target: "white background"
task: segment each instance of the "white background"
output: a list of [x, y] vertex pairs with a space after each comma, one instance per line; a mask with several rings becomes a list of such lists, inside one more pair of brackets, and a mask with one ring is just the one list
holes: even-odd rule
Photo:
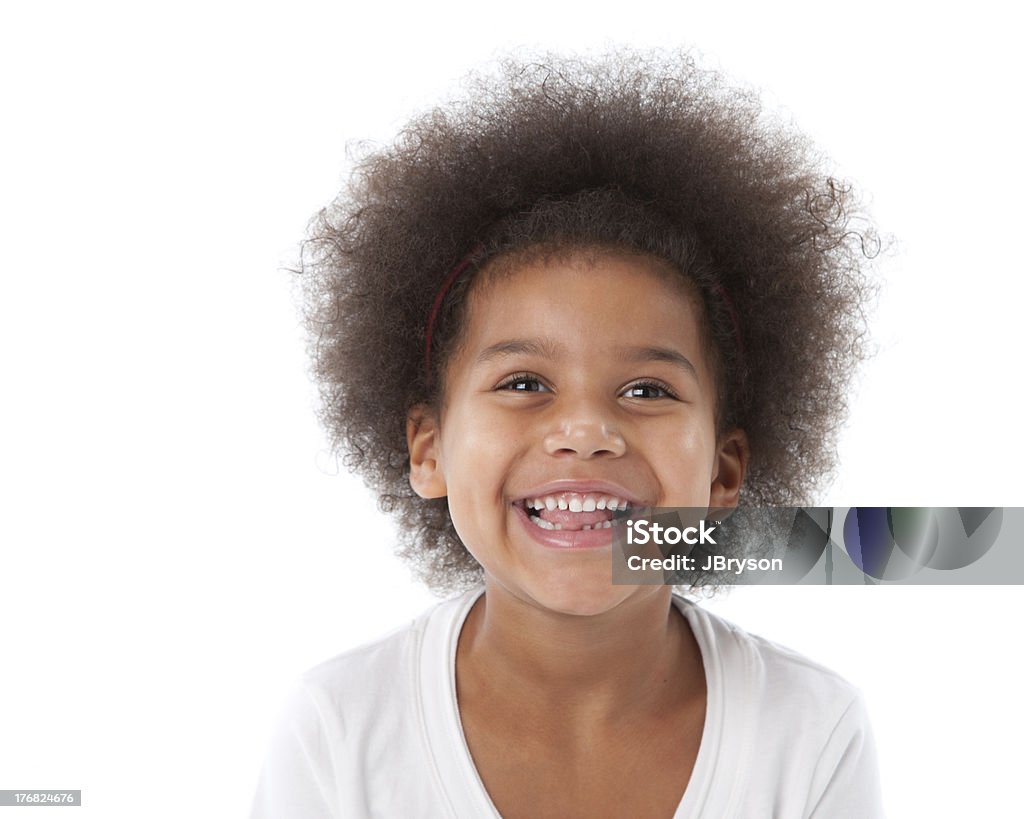
[[[695, 3], [559, 4], [549, 2], [392, 4], [204, 0], [168, 4], [101, 1], [6, 4], [0, 23], [0, 352], [0, 470], [0, 788], [81, 788], [88, 804], [76, 817], [244, 816], [276, 709], [292, 678], [310, 665], [405, 622], [433, 600], [391, 555], [392, 534], [363, 489], [333, 464], [314, 418], [315, 400], [287, 274], [307, 219], [336, 193], [344, 178], [347, 139], [388, 140], [409, 116], [451, 93], [459, 76], [510, 47], [588, 50], [614, 44], [695, 46], [707, 64], [764, 90], [768, 106], [791, 117], [831, 155], [840, 174], [866, 192], [875, 218], [898, 242], [879, 270], [885, 283], [873, 327], [877, 353], [860, 380], [841, 450], [842, 476], [819, 500], [828, 505], [1022, 505], [1017, 373], [1021, 328], [1019, 58], [1009, 4], [976, 2], [958, 12], [940, 3]], [[1016, 587], [739, 590], [710, 605], [748, 628], [829, 664], [863, 688], [872, 711], [892, 817], [1019, 816], [1020, 619]]]

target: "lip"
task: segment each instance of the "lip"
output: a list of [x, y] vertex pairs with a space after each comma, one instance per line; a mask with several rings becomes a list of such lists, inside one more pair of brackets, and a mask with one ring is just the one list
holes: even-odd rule
[[610, 548], [612, 544], [614, 529], [610, 528], [583, 530], [551, 530], [543, 529], [531, 522], [524, 508], [518, 505], [512, 505], [517, 517], [526, 534], [542, 547], [553, 550], [570, 551], [593, 550]]

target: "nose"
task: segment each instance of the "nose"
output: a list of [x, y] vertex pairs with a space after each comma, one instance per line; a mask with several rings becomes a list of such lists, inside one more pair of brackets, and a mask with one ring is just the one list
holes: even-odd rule
[[584, 459], [600, 457], [619, 457], [626, 452], [625, 440], [610, 414], [602, 413], [591, 405], [577, 404], [554, 417], [552, 428], [545, 436], [544, 443], [545, 451], [552, 456], [571, 455]]

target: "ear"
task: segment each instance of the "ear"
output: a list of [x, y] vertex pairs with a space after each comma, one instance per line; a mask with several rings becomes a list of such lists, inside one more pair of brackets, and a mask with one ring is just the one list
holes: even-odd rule
[[410, 483], [414, 491], [422, 498], [440, 498], [447, 496], [447, 488], [440, 462], [440, 447], [439, 428], [435, 412], [425, 405], [415, 405], [407, 414], [407, 443], [410, 461]]
[[734, 508], [738, 505], [740, 490], [746, 475], [749, 458], [749, 445], [744, 430], [734, 429], [719, 437], [716, 455], [716, 467], [712, 482], [709, 507], [722, 509]]

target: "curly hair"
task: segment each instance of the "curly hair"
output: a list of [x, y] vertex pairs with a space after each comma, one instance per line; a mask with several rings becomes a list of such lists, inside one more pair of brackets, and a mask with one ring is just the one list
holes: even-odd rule
[[[378, 495], [381, 509], [397, 518], [403, 533], [400, 552], [435, 591], [451, 591], [479, 581], [481, 569], [456, 536], [445, 500], [422, 500], [409, 487], [406, 416], [416, 404], [438, 405], [443, 393], [445, 363], [457, 342], [472, 276], [487, 265], [537, 252], [609, 247], [659, 257], [695, 285], [703, 300], [705, 332], [718, 382], [718, 425], [745, 430], [751, 453], [743, 503], [774, 505], [804, 505], [835, 466], [835, 433], [846, 413], [846, 388], [855, 363], [865, 355], [865, 308], [872, 290], [863, 269], [877, 237], [856, 206], [851, 189], [820, 170], [824, 162], [802, 135], [764, 115], [755, 94], [729, 85], [682, 53], [620, 51], [587, 60], [550, 56], [534, 61], [504, 60], [496, 73], [474, 75], [463, 98], [414, 118], [391, 146], [368, 153], [358, 161], [346, 190], [313, 220], [300, 266], [314, 372], [322, 395], [321, 419], [343, 459]], [[460, 272], [437, 311], [431, 339], [435, 355], [425, 368], [426, 328], [442, 283], [457, 266]]]

